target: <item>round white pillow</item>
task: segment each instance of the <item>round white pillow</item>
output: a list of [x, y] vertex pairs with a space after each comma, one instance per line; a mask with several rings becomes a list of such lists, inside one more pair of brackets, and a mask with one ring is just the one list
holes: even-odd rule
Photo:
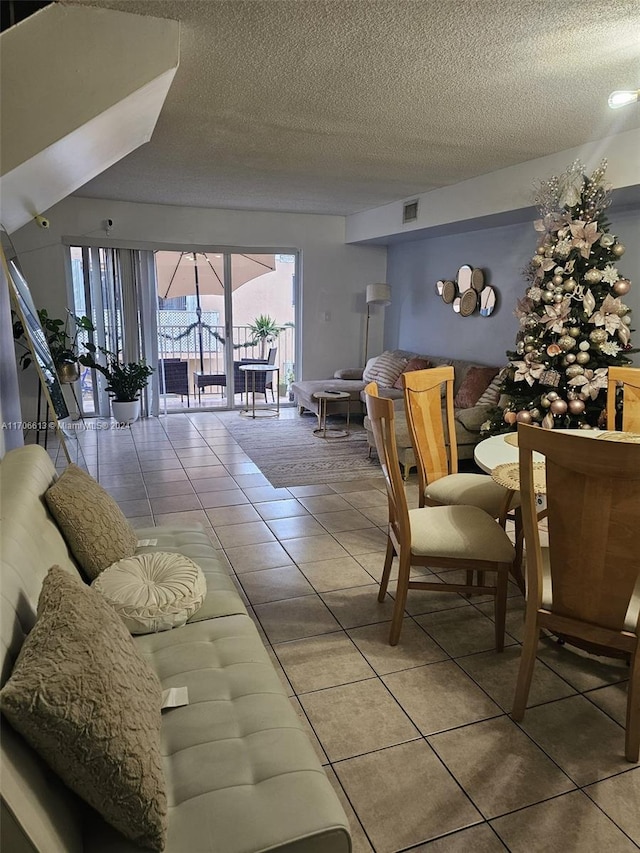
[[190, 559], [180, 554], [160, 552], [148, 552], [123, 559], [113, 564], [98, 575], [91, 586], [101, 593], [108, 602], [118, 613], [132, 634], [144, 634], [167, 630], [184, 624], [190, 616], [201, 607], [207, 591], [206, 580], [200, 567]]

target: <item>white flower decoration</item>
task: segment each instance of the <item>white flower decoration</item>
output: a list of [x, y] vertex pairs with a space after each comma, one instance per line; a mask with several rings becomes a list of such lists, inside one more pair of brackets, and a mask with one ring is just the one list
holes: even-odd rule
[[600, 349], [604, 354], [615, 357], [622, 349], [614, 342], [605, 342], [600, 345]]
[[610, 264], [605, 267], [601, 280], [611, 285], [612, 285], [618, 280], [619, 274], [617, 268]]

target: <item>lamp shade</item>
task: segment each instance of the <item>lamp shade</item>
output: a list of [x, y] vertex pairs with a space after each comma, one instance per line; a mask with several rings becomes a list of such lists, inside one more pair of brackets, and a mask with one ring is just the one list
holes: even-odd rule
[[366, 290], [366, 300], [367, 304], [371, 304], [390, 305], [391, 301], [391, 287], [385, 283], [375, 283], [367, 285]]

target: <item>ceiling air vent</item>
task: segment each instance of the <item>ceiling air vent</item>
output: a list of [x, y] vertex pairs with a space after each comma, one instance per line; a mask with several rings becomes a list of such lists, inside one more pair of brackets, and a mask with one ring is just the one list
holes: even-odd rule
[[418, 200], [414, 200], [409, 202], [404, 203], [403, 208], [403, 218], [402, 220], [404, 224], [416, 221], [418, 217]]

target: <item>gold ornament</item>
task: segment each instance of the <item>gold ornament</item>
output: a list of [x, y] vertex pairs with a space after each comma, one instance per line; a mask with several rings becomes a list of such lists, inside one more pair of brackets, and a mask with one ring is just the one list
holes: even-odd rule
[[550, 290], [546, 290], [542, 292], [542, 301], [548, 304], [552, 302], [553, 300], [554, 295], [552, 291]]
[[512, 411], [506, 411], [503, 417], [505, 422], [510, 425], [514, 424], [516, 421], [516, 413]]
[[558, 339], [557, 343], [560, 348], [565, 352], [574, 348], [576, 344], [574, 338], [568, 335], [563, 335]]
[[621, 243], [616, 243], [611, 247], [611, 251], [613, 255], [617, 258], [619, 258], [623, 256], [627, 248]]
[[583, 279], [589, 284], [595, 284], [599, 282], [602, 278], [602, 272], [595, 268], [591, 268], [584, 274]]
[[617, 296], [622, 296], [627, 294], [631, 288], [631, 282], [625, 279], [619, 279], [613, 284], [612, 289]]
[[554, 418], [551, 413], [547, 413], [543, 419], [541, 424], [543, 429], [554, 429]]
[[608, 337], [607, 332], [603, 329], [599, 328], [591, 332], [589, 336], [589, 340], [597, 344], [602, 343], [606, 341]]
[[580, 335], [581, 331], [579, 327], [570, 327], [567, 331], [567, 332], [571, 337], [576, 338]]
[[571, 379], [580, 374], [584, 372], [584, 368], [578, 364], [574, 364], [567, 367], [566, 372], [567, 377]]
[[573, 353], [567, 353], [563, 360], [567, 362], [567, 364], [573, 364], [576, 360], [576, 355]]
[[553, 414], [561, 415], [567, 413], [567, 403], [561, 399], [557, 399], [552, 402], [550, 409]]
[[584, 340], [580, 342], [578, 346], [579, 350], [583, 351], [587, 351], [590, 347], [589, 342], [585, 340]]
[[561, 286], [563, 283], [563, 276], [559, 274], [555, 274], [552, 278], [552, 283], [557, 286]]
[[546, 395], [542, 395], [540, 399], [540, 405], [544, 408], [549, 408], [551, 403], [549, 399]]
[[556, 391], [552, 391], [546, 394], [548, 400], [552, 402], [559, 399], [559, 395]]
[[582, 351], [577, 354], [576, 359], [577, 364], [582, 365], [588, 364], [591, 358], [590, 353]]

